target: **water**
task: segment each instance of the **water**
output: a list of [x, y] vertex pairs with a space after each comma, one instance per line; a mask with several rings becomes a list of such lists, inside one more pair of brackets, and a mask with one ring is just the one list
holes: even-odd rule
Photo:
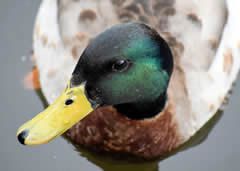
[[29, 171], [56, 170], [60, 171], [87, 170], [95, 171], [106, 170], [139, 170], [139, 168], [147, 170], [157, 170], [157, 168], [162, 171], [181, 170], [189, 171], [187, 170], [201, 171], [205, 170], [218, 171], [236, 171], [240, 169], [239, 161], [240, 157], [240, 150], [239, 146], [240, 142], [239, 129], [239, 123], [240, 119], [239, 110], [240, 84], [240, 80], [237, 81], [228, 105], [225, 107], [225, 111], [218, 123], [214, 128], [207, 139], [202, 144], [172, 156], [158, 163], [148, 163], [144, 165], [137, 164], [133, 167], [130, 163], [122, 162], [118, 162], [109, 158], [96, 157], [96, 155], [89, 154], [87, 150], [78, 151], [72, 144], [62, 137], [60, 137], [53, 141], [47, 144], [33, 147], [20, 145], [17, 141], [16, 136], [17, 128], [23, 123], [44, 109], [43, 105], [36, 92], [24, 89], [23, 82], [24, 76], [30, 71], [32, 66], [28, 57], [31, 51], [32, 30], [34, 19], [41, 0], [29, 1], [9, 0], [0, 2], [0, 19], [1, 23], [0, 32], [0, 75], [1, 81], [0, 92], [1, 96], [0, 107], [1, 111], [0, 128], [0, 170], [3, 171]]

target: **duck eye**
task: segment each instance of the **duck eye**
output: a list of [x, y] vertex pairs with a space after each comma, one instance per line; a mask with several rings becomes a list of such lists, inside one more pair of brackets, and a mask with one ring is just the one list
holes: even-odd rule
[[116, 61], [113, 65], [112, 67], [113, 71], [123, 72], [124, 71], [127, 69], [128, 69], [130, 62], [129, 61], [124, 59], [119, 59], [121, 60]]
[[72, 104], [74, 101], [72, 99], [68, 99], [65, 101], [65, 105], [67, 105], [67, 106]]

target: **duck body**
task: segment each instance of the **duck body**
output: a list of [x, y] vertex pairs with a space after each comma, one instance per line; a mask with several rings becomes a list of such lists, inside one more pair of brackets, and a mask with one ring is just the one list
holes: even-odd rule
[[[109, 1], [93, 2], [99, 6], [95, 10], [95, 5], [86, 3], [82, 9], [82, 2], [73, 2], [66, 5], [63, 0], [59, 3], [45, 0], [41, 7], [37, 19], [34, 36], [34, 48], [38, 67], [40, 71], [40, 79], [43, 91], [48, 101], [52, 104], [66, 86], [66, 82], [70, 77], [70, 82], [65, 93], [69, 94], [72, 87], [74, 91], [84, 82], [86, 87], [86, 96], [94, 109], [84, 118], [68, 130], [66, 134], [73, 142], [96, 150], [137, 156], [149, 159], [159, 157], [175, 149], [188, 140], [213, 116], [222, 104], [235, 79], [240, 66], [236, 36], [231, 36], [231, 30], [235, 29], [230, 25], [224, 26], [225, 19], [220, 15], [215, 15], [219, 25], [212, 25], [201, 14], [191, 15], [195, 8], [189, 8], [193, 2], [184, 1], [185, 7], [180, 1], [165, 3], [147, 3], [147, 1], [137, 1], [133, 3]], [[157, 80], [161, 80], [155, 92], [153, 86], [145, 86], [152, 90], [147, 93], [143, 90], [134, 95], [136, 88], [130, 89], [125, 85], [141, 80], [136, 86], [139, 88], [151, 81], [146, 81], [149, 77], [136, 76], [136, 79], [120, 76], [127, 72], [131, 76], [131, 68], [135, 68], [135, 71], [142, 71], [130, 65], [116, 75], [107, 69], [112, 68], [102, 65], [102, 61], [107, 61], [124, 57], [134, 63], [136, 58], [138, 64], [140, 57], [144, 53], [148, 58], [140, 68], [149, 68], [155, 72], [154, 68], [158, 68]], [[157, 29], [147, 29], [151, 39], [146, 38], [143, 42], [145, 48], [134, 49], [125, 55], [124, 50], [135, 45], [131, 38], [134, 32], [126, 29], [123, 33], [119, 29], [113, 34], [112, 29], [108, 30], [89, 42], [87, 34], [93, 36], [111, 26], [122, 22], [135, 20], [148, 24]], [[164, 38], [170, 47], [172, 54], [165, 49], [163, 55], [148, 52], [149, 46], [148, 39], [154, 52], [161, 52], [163, 46], [158, 47], [151, 43], [155, 42], [154, 38], [158, 36], [158, 32]], [[70, 18], [80, 11], [80, 25], [68, 24]], [[226, 46], [232, 47], [230, 57], [234, 62], [230, 64], [224, 60], [229, 59], [229, 55], [225, 56]], [[109, 7], [109, 15], [100, 14], [104, 8], [103, 4]], [[207, 28], [217, 31], [210, 35], [206, 32], [201, 32]], [[89, 24], [94, 21], [99, 24], [104, 21], [104, 26], [96, 26]], [[144, 27], [151, 28], [143, 24], [133, 23], [138, 28]], [[223, 27], [229, 28], [220, 40]], [[222, 2], [214, 4], [218, 10], [223, 6]], [[119, 90], [123, 88], [120, 94], [114, 95], [114, 89]], [[179, 25], [177, 30], [175, 26], [180, 20], [185, 29]], [[142, 34], [138, 35], [139, 31], [135, 31], [135, 37], [141, 37]], [[99, 97], [95, 95], [99, 88], [101, 93]], [[79, 6], [79, 10], [70, 10], [75, 6]], [[44, 20], [51, 12], [51, 16], [48, 21]], [[234, 23], [234, 19], [229, 18], [230, 23]], [[151, 107], [144, 107], [144, 104], [150, 104]], [[99, 13], [105, 20], [98, 18]], [[215, 41], [219, 49], [213, 46]], [[142, 100], [139, 94], [147, 98]], [[209, 56], [217, 55], [210, 60]], [[49, 31], [49, 23], [53, 26]], [[153, 103], [156, 99], [160, 99], [157, 103]], [[156, 9], [150, 6], [156, 4]], [[91, 25], [88, 30], [84, 27]], [[160, 12], [158, 19], [156, 12]], [[155, 67], [149, 67], [151, 63]], [[71, 21], [75, 21], [73, 16]], [[162, 41], [161, 36], [158, 40]], [[135, 55], [131, 56], [132, 51]], [[144, 4], [145, 8], [141, 8]], [[94, 91], [87, 90], [88, 88]]]

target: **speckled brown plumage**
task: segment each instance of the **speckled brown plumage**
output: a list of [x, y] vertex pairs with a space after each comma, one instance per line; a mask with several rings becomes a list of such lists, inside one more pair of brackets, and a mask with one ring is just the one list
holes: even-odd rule
[[120, 21], [122, 22], [126, 22], [133, 21], [133, 20], [145, 23], [161, 30], [162, 31], [167, 31], [168, 23], [168, 17], [171, 16], [175, 15], [176, 10], [175, 10], [174, 6], [175, 4], [175, 0], [147, 0], [149, 1], [143, 0], [123, 0], [119, 1], [115, 0], [111, 0], [113, 5], [114, 5], [115, 9]]
[[150, 119], [142, 120], [131, 120], [124, 116], [120, 114], [112, 107], [103, 107], [99, 108], [93, 112], [85, 118], [70, 129], [66, 134], [74, 143], [81, 144], [90, 147], [95, 150], [102, 151], [117, 152], [123, 154], [129, 154], [148, 159], [158, 157], [164, 153], [168, 152], [175, 148], [179, 145], [179, 138], [177, 129], [177, 125], [173, 118], [174, 108], [171, 104], [168, 104], [166, 110], [154, 118]]

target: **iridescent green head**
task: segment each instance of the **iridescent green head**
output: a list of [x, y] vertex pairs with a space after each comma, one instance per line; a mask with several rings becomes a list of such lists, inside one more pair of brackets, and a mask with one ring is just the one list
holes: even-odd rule
[[71, 81], [72, 87], [78, 86], [84, 83], [85, 85], [85, 92], [89, 100], [92, 104], [109, 105], [115, 106], [119, 112], [133, 119], [141, 119], [151, 117], [160, 112], [164, 106], [166, 101], [166, 92], [173, 68], [173, 58], [170, 50], [167, 44], [159, 35], [156, 31], [146, 25], [133, 22], [135, 23], [127, 23], [118, 25], [111, 28], [102, 33], [92, 40], [88, 47], [84, 51], [73, 73]]
[[164, 107], [167, 98], [166, 93], [173, 68], [173, 58], [170, 49], [164, 40], [160, 37], [156, 31], [143, 24], [135, 23], [128, 23], [115, 26], [107, 30], [95, 38], [84, 51], [74, 71], [71, 79], [66, 89], [58, 99], [44, 111], [20, 127], [17, 133], [18, 138], [21, 144], [35, 145], [45, 143], [55, 138], [63, 133], [89, 114], [99, 106], [109, 105], [113, 106], [122, 114], [132, 119], [142, 119], [151, 117], [159, 113]]

